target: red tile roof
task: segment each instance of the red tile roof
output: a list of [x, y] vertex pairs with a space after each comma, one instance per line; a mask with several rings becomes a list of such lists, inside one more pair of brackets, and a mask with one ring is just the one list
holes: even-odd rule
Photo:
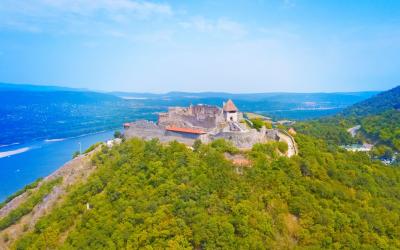
[[186, 128], [182, 128], [173, 126], [169, 126], [165, 128], [167, 129], [165, 130], [169, 131], [178, 132], [194, 134], [205, 134], [206, 132], [202, 130], [196, 129]]
[[230, 99], [224, 104], [223, 109], [224, 111], [229, 112], [237, 112], [238, 110], [237, 108], [231, 99]]

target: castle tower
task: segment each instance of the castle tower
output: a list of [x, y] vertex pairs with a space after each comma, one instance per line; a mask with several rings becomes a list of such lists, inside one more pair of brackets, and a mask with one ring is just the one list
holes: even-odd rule
[[226, 120], [226, 121], [231, 122], [238, 122], [238, 110], [237, 108], [231, 99], [229, 99], [225, 104], [224, 102], [223, 108], [224, 116]]

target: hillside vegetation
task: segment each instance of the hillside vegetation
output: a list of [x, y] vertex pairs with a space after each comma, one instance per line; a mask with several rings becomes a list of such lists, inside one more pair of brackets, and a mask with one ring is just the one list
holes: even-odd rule
[[347, 116], [364, 117], [370, 115], [375, 115], [389, 110], [393, 110], [400, 109], [400, 85], [394, 88], [387, 91], [382, 92], [372, 97], [353, 105], [342, 112], [343, 116]]
[[[356, 143], [367, 142], [376, 144], [377, 151], [382, 151], [380, 155], [378, 152], [378, 157], [387, 156], [387, 150], [400, 152], [400, 86], [377, 95], [364, 101], [349, 107], [339, 114], [335, 116], [307, 122], [300, 122], [295, 127], [301, 132], [319, 138], [326, 140], [329, 144], [342, 145], [347, 145]], [[360, 133], [353, 139], [346, 129], [357, 125], [361, 125]]]
[[222, 141], [209, 145], [196, 144], [194, 151], [175, 141], [165, 146], [155, 140], [146, 142], [138, 139], [132, 139], [110, 149], [105, 147], [92, 159], [97, 169], [85, 183], [73, 186], [61, 205], [37, 223], [34, 230], [27, 233], [14, 244], [13, 249], [266, 249], [321, 249], [400, 249], [400, 169], [387, 167], [378, 162], [372, 161], [363, 153], [350, 153], [328, 147], [324, 142], [298, 133], [296, 137], [301, 154], [290, 158], [282, 157], [277, 143], [255, 145], [252, 150], [244, 153], [252, 162], [251, 166], [240, 169], [225, 158], [224, 152], [237, 153], [237, 149]]
[[373, 141], [377, 141], [389, 146], [393, 148], [398, 151], [400, 151], [400, 111], [392, 110], [393, 111], [388, 111], [378, 115], [369, 116], [361, 119], [361, 127], [363, 132]]

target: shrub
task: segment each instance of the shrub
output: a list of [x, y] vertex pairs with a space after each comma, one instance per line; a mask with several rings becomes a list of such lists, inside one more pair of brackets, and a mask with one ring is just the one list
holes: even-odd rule
[[119, 131], [115, 131], [114, 134], [114, 138], [122, 138], [122, 133]]
[[103, 143], [99, 142], [97, 143], [96, 143], [92, 145], [87, 149], [86, 149], [84, 153], [86, 153], [84, 154], [88, 153], [92, 151], [97, 147]]
[[260, 118], [254, 118], [249, 120], [252, 122], [253, 126], [253, 128], [258, 129], [256, 130], [260, 130], [265, 124], [265, 122]]
[[212, 147], [216, 149], [220, 152], [226, 152], [231, 154], [235, 154], [239, 152], [239, 149], [235, 147], [232, 143], [232, 142], [222, 139], [216, 139], [218, 140], [214, 140], [211, 144], [211, 148]]
[[20, 195], [26, 191], [30, 189], [36, 188], [40, 182], [41, 180], [42, 182], [43, 178], [38, 178], [37, 180], [32, 183], [27, 185], [22, 189], [18, 191], [6, 198], [4, 202], [0, 203], [0, 208], [4, 207], [6, 204], [16, 197]]
[[21, 218], [25, 215], [32, 211], [32, 210], [38, 203], [42, 201], [44, 197], [50, 193], [54, 186], [60, 183], [62, 179], [63, 178], [60, 178], [44, 183], [41, 187], [28, 198], [26, 202], [25, 202], [15, 209], [11, 211], [8, 215], [0, 219], [0, 231], [14, 224]]
[[79, 156], [80, 154], [80, 152], [79, 151], [75, 151], [72, 156], [73, 159]]

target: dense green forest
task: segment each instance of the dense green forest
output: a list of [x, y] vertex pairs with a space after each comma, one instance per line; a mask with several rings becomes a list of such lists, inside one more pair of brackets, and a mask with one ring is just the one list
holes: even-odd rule
[[[25, 215], [32, 211], [34, 207], [38, 204], [52, 191], [53, 187], [60, 183], [61, 182], [61, 178], [59, 178], [52, 181], [48, 182], [47, 182], [40, 186], [37, 191], [32, 193], [26, 201], [18, 206], [17, 208], [13, 210], [6, 216], [0, 219], [0, 231], [5, 229], [15, 223]], [[33, 184], [37, 185], [38, 182], [34, 182]]]
[[360, 117], [364, 117], [370, 115], [374, 115], [382, 113], [389, 110], [400, 110], [400, 85], [394, 88], [387, 91], [382, 92], [377, 95], [355, 104], [345, 109], [341, 114], [345, 116]]
[[[302, 133], [326, 140], [328, 144], [337, 145], [348, 145], [366, 142], [375, 144], [375, 148], [371, 153], [371, 155], [378, 158], [387, 159], [392, 158], [395, 152], [400, 152], [400, 86], [390, 90], [379, 94], [360, 103], [354, 105], [346, 109], [340, 113], [334, 116], [305, 122], [300, 122], [294, 127]], [[359, 133], [353, 138], [346, 130], [357, 125], [361, 125]]]
[[[337, 115], [312, 121], [300, 122], [295, 125], [299, 154], [290, 158], [283, 156], [288, 148], [286, 144], [275, 142], [254, 145], [251, 150], [241, 151], [225, 140], [217, 140], [207, 145], [197, 141], [192, 148], [176, 142], [162, 144], [157, 140], [145, 141], [138, 139], [127, 140], [111, 148], [104, 146], [91, 159], [97, 168], [87, 181], [70, 186], [66, 195], [49, 214], [39, 219], [32, 230], [27, 232], [11, 246], [15, 249], [267, 249], [400, 249], [400, 168], [394, 165], [386, 166], [379, 159], [391, 159], [400, 148], [400, 112], [398, 108], [400, 101], [400, 88], [398, 87], [349, 108]], [[12, 224], [49, 191], [44, 185], [44, 190], [3, 220], [5, 226]], [[337, 146], [364, 142], [375, 143], [374, 149], [369, 154], [346, 151]], [[250, 162], [245, 166], [235, 165], [228, 156], [239, 154]], [[354, 138], [347, 130], [356, 125], [362, 126]], [[254, 119], [253, 126], [262, 126], [265, 122]]]
[[251, 151], [241, 152], [253, 163], [248, 167], [237, 167], [225, 158], [224, 152], [239, 153], [231, 144], [221, 141], [206, 145], [197, 142], [193, 150], [177, 142], [164, 145], [155, 140], [146, 142], [138, 139], [132, 139], [110, 149], [105, 147], [92, 159], [98, 168], [85, 183], [74, 186], [59, 207], [38, 221], [33, 232], [28, 233], [15, 243], [14, 249], [266, 249], [396, 249], [400, 248], [400, 169], [386, 166], [362, 153], [351, 153], [327, 145], [324, 141], [298, 133], [296, 139], [301, 154], [290, 158], [283, 157], [278, 143], [256, 144]]
[[347, 131], [347, 129], [356, 125], [357, 121], [353, 119], [349, 119], [344, 117], [338, 116], [323, 118], [317, 120], [313, 120], [305, 122], [299, 122], [295, 124], [296, 130], [300, 132], [320, 139], [324, 139], [328, 144], [333, 145], [347, 145], [352, 144], [359, 143], [359, 139], [350, 137], [352, 136]]
[[373, 141], [377, 141], [389, 146], [393, 148], [398, 151], [400, 151], [400, 111], [392, 110], [393, 111], [388, 111], [378, 115], [369, 116], [361, 119], [361, 128], [364, 133]]

